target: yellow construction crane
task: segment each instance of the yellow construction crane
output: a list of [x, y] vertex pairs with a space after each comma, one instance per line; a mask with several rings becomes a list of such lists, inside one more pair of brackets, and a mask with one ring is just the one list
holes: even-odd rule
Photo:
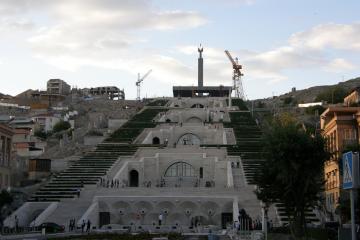
[[225, 52], [229, 59], [232, 64], [233, 68], [233, 89], [235, 92], [235, 96], [244, 100], [245, 100], [245, 94], [244, 92], [242, 83], [241, 78], [243, 75], [241, 71], [242, 67], [243, 66], [238, 63], [238, 58], [233, 59], [233, 58], [228, 50], [225, 50]]

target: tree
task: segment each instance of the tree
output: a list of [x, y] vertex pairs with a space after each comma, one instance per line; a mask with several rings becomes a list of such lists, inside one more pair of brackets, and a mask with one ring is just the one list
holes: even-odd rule
[[293, 121], [282, 121], [278, 119], [273, 122], [273, 126], [269, 129], [264, 138], [264, 154], [267, 161], [262, 167], [260, 173], [256, 178], [258, 189], [256, 192], [258, 199], [262, 201], [267, 205], [275, 203], [280, 203], [284, 204], [285, 210], [289, 219], [291, 232], [293, 236], [300, 239], [307, 235], [305, 213], [307, 209], [315, 207], [320, 199], [320, 193], [323, 189], [323, 165], [329, 154], [325, 150], [325, 140], [320, 136], [313, 137], [301, 128]]
[[322, 92], [316, 97], [315, 101], [325, 101], [329, 103], [339, 103], [343, 102], [344, 99], [347, 94], [347, 93], [342, 87], [338, 86], [336, 86]]
[[66, 130], [70, 128], [71, 128], [71, 124], [69, 122], [65, 121], [61, 121], [57, 123], [56, 123], [53, 128], [53, 132], [56, 133], [61, 131]]
[[2, 211], [4, 206], [12, 203], [13, 199], [12, 195], [8, 192], [6, 190], [2, 190], [0, 193], [0, 226], [2, 225], [3, 219], [6, 217], [3, 215], [3, 211]]

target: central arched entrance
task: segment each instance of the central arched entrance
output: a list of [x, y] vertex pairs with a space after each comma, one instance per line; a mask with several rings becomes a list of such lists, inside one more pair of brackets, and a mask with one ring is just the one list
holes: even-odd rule
[[137, 170], [131, 170], [129, 174], [130, 183], [129, 184], [130, 187], [138, 187], [139, 185], [139, 174]]
[[197, 179], [197, 175], [195, 170], [193, 166], [188, 163], [181, 161], [174, 163], [167, 168], [164, 175], [165, 180], [168, 186], [179, 186], [177, 187], [184, 186], [194, 186], [196, 183]]
[[194, 116], [189, 118], [184, 122], [191, 123], [202, 123], [203, 122], [201, 118]]
[[201, 143], [201, 142], [200, 138], [196, 135], [191, 133], [188, 133], [183, 135], [178, 139], [177, 144], [180, 145], [200, 145]]

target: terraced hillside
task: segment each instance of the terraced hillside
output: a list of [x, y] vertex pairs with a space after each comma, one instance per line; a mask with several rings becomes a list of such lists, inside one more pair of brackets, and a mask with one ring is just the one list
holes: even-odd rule
[[111, 168], [120, 156], [132, 156], [137, 150], [140, 145], [132, 144], [132, 141], [142, 132], [144, 128], [151, 128], [157, 126], [152, 120], [159, 112], [167, 110], [165, 109], [159, 109], [145, 108], [137, 114], [102, 143], [98, 144], [94, 150], [87, 153], [79, 160], [74, 164], [51, 179], [49, 183], [36, 192], [28, 201], [59, 201], [65, 198], [72, 198], [78, 195], [85, 184], [96, 184]]

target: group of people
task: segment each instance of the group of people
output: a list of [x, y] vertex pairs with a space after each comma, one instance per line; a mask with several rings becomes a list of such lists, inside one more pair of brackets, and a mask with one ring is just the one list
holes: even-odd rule
[[[238, 231], [247, 231], [258, 230], [262, 230], [262, 221], [261, 221], [257, 219], [253, 221], [249, 215], [248, 215], [244, 209], [241, 209], [239, 212], [238, 221], [235, 221], [233, 227]], [[272, 221], [271, 219], [268, 223], [267, 221], [267, 229], [270, 230], [273, 226]]]
[[[85, 219], [83, 219], [80, 228], [81, 226], [81, 231], [82, 233], [86, 232], [90, 232], [91, 228], [91, 221], [89, 220], [85, 221]], [[77, 227], [76, 226], [76, 222], [75, 218], [71, 218], [73, 219], [70, 219], [69, 224], [69, 232], [76, 231]]]
[[101, 187], [110, 188], [117, 188], [122, 187], [122, 188], [126, 186], [127, 186], [125, 182], [124, 181], [120, 183], [120, 180], [118, 179], [107, 180], [104, 178], [100, 178], [100, 185]]
[[73, 219], [70, 219], [69, 226], [69, 231], [71, 232], [75, 230], [76, 230], [76, 223], [75, 218], [71, 218]]

